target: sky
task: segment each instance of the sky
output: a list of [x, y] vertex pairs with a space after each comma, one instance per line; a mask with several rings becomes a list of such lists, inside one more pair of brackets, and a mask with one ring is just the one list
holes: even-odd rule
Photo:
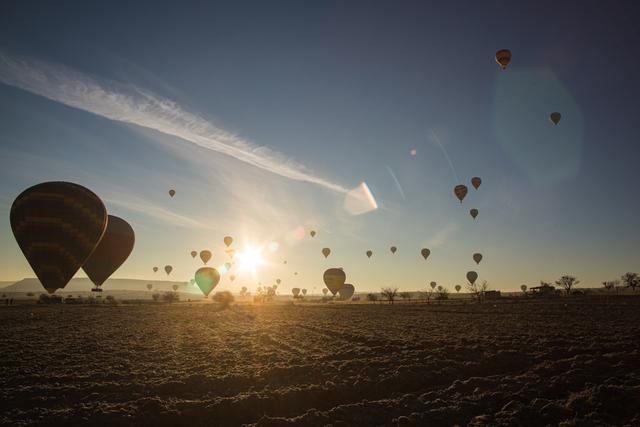
[[[419, 2], [117, 2], [63, 2], [3, 1], [0, 10], [0, 281], [34, 277], [12, 234], [8, 218], [12, 202], [24, 189], [44, 181], [65, 180], [85, 185], [101, 197], [109, 213], [126, 219], [136, 231], [135, 251], [113, 277], [158, 280], [164, 265], [174, 266], [169, 280], [189, 280], [202, 263], [188, 255], [191, 250], [211, 249], [215, 266], [227, 262], [222, 237], [233, 235], [235, 248], [262, 247], [265, 263], [254, 274], [239, 271], [233, 284], [225, 277], [218, 289], [236, 290], [282, 280], [281, 291], [300, 286], [319, 293], [324, 269], [341, 266], [359, 293], [391, 286], [406, 290], [424, 290], [432, 280], [450, 289], [464, 283], [466, 271], [474, 270], [495, 289], [510, 291], [567, 274], [575, 275], [588, 287], [640, 269], [640, 206], [638, 185], [640, 70], [640, 7], [634, 2]], [[495, 51], [510, 48], [513, 58], [505, 71], [494, 62]], [[466, 183], [470, 190], [462, 205], [454, 196], [453, 186]], [[365, 183], [374, 199], [352, 197]], [[563, 115], [557, 127], [548, 118], [555, 110]], [[477, 192], [469, 183], [475, 175], [483, 179]], [[479, 266], [471, 258], [475, 251], [484, 254]], [[432, 251], [427, 261], [419, 253], [424, 246]], [[475, 221], [468, 215], [471, 207], [480, 210]], [[323, 247], [332, 248], [328, 259], [320, 253]]]

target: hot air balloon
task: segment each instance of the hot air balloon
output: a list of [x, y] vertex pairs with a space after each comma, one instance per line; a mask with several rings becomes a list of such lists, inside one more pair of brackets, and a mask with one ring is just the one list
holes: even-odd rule
[[232, 283], [235, 279], [235, 275], [230, 275], [229, 278]]
[[172, 288], [174, 292], [178, 290], [179, 286], [177, 284], [173, 284], [175, 285], [172, 285]]
[[281, 279], [277, 278], [279, 279], [276, 279], [276, 283], [279, 285], [281, 283]]
[[527, 285], [522, 284], [520, 288], [523, 293], [526, 293], [527, 289]]
[[510, 61], [512, 55], [510, 50], [506, 49], [501, 49], [496, 52], [495, 57], [496, 62], [503, 68], [501, 69], [506, 69], [506, 68]]
[[277, 290], [278, 286], [277, 284], [276, 284], [271, 287], [275, 290]]
[[464, 185], [458, 185], [454, 187], [454, 193], [461, 203], [465, 197], [468, 191], [467, 187]]
[[225, 251], [228, 256], [233, 259], [235, 255], [235, 250], [231, 248], [227, 249]]
[[390, 249], [391, 253], [394, 254], [396, 253], [397, 249], [397, 247], [395, 246], [391, 246]]
[[351, 298], [356, 290], [352, 284], [345, 283], [338, 291], [339, 295], [339, 299], [343, 300], [347, 300]]
[[323, 295], [326, 295], [328, 293], [328, 289], [326, 288], [324, 288], [322, 289]]
[[155, 274], [158, 270], [158, 267], [153, 267], [153, 271]]
[[430, 253], [430, 250], [428, 248], [424, 248], [420, 250], [423, 257], [425, 260], [429, 257]]
[[434, 281], [430, 282], [430, 287], [433, 289], [435, 289], [437, 285], [438, 284]]
[[225, 245], [228, 247], [233, 243], [233, 238], [230, 236], [225, 236], [223, 240]]
[[473, 218], [474, 220], [477, 217], [478, 213], [479, 213], [477, 209], [474, 208], [469, 210], [470, 214]]
[[124, 262], [132, 252], [135, 240], [135, 235], [133, 230], [127, 222], [116, 216], [108, 215], [107, 226], [105, 232], [100, 241], [90, 256], [83, 264], [83, 269], [91, 281], [99, 288]]
[[473, 177], [471, 180], [472, 186], [477, 190], [481, 184], [482, 181], [480, 177]]
[[550, 114], [550, 118], [551, 122], [555, 125], [559, 125], [558, 124], [561, 119], [561, 114], [558, 112], [554, 112]]
[[305, 288], [304, 287], [301, 291], [301, 292], [303, 296], [306, 296], [307, 292], [307, 289]]
[[99, 242], [107, 226], [107, 213], [102, 201], [93, 192], [79, 185], [66, 182], [47, 182], [30, 187], [19, 195], [13, 202], [10, 213], [10, 222], [13, 233], [19, 246], [42, 285], [50, 293], [54, 293], [56, 289], [63, 288], [89, 257]]
[[477, 263], [475, 264], [479, 264], [483, 258], [482, 254], [480, 253], [474, 253], [473, 256], [473, 260]]
[[311, 231], [310, 232], [311, 237], [315, 237], [316, 233], [317, 232], [313, 230]]
[[247, 287], [245, 286], [244, 285], [241, 289], [241, 294], [243, 294], [243, 295], [247, 293]]
[[287, 264], [287, 260], [284, 260], [283, 263], [286, 264]]
[[206, 265], [209, 260], [211, 259], [212, 255], [212, 253], [208, 250], [202, 250], [200, 253], [200, 258], [205, 265]]
[[220, 281], [220, 275], [218, 271], [214, 268], [208, 267], [201, 267], [195, 274], [195, 279], [196, 283], [200, 289], [203, 293], [206, 298], [210, 293]]
[[294, 275], [298, 275], [298, 272], [294, 272]]
[[197, 253], [198, 255], [197, 251], [191, 251], [190, 253], [193, 259], [194, 258], [197, 256]]
[[151, 290], [153, 288], [153, 284], [149, 283], [146, 285], [146, 286], [148, 290]]
[[373, 252], [371, 250], [367, 250], [366, 253], [367, 257], [370, 258], [371, 258]]
[[171, 265], [166, 265], [164, 268], [165, 271], [168, 276], [171, 273], [172, 269], [173, 269]]
[[225, 268], [228, 272], [231, 269], [232, 265], [231, 263], [227, 262], [224, 265]]
[[473, 271], [470, 271], [466, 273], [466, 277], [468, 281], [472, 284], [474, 284], [477, 279], [478, 275], [477, 272]]
[[175, 190], [171, 189], [170, 189], [168, 193], [169, 193], [170, 197], [174, 197], [175, 193], [176, 193]]
[[461, 286], [459, 285], [455, 285], [454, 289], [455, 289], [458, 294], [461, 289]]
[[294, 297], [294, 298], [298, 298], [298, 297], [300, 293], [300, 288], [299, 288], [295, 287], [297, 288], [292, 288], [292, 293]]
[[346, 274], [342, 269], [336, 268], [330, 268], [325, 271], [323, 275], [323, 280], [329, 291], [331, 291], [334, 296], [344, 284], [346, 279]]
[[325, 258], [326, 258], [330, 255], [331, 251], [330, 248], [323, 248], [322, 251], [321, 251]]

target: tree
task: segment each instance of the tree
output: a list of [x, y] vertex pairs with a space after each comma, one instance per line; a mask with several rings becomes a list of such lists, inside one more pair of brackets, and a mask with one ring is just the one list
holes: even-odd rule
[[628, 272], [621, 276], [621, 279], [624, 285], [624, 287], [631, 287], [634, 292], [636, 288], [640, 286], [640, 276], [636, 273], [630, 272]]
[[437, 286], [436, 300], [447, 300], [449, 292], [448, 289], [442, 286]]
[[374, 293], [371, 293], [367, 294], [367, 299], [372, 302], [376, 303], [378, 299], [378, 295]]
[[619, 285], [620, 281], [616, 280], [611, 280], [613, 281], [603, 281], [602, 284], [604, 287], [606, 291], [610, 291], [614, 289], [615, 287]]
[[562, 287], [565, 291], [568, 296], [571, 292], [571, 289], [576, 285], [580, 283], [580, 281], [574, 276], [568, 275], [564, 275], [557, 280], [556, 280], [555, 284]]
[[388, 287], [390, 288], [382, 288], [381, 293], [382, 296], [389, 301], [390, 304], [393, 304], [398, 294], [398, 288], [394, 288]]
[[520, 288], [524, 295], [526, 296], [527, 290], [527, 285], [523, 284]]
[[401, 292], [400, 295], [401, 298], [406, 301], [410, 301], [411, 299], [411, 293], [409, 292]]
[[469, 292], [474, 295], [479, 304], [483, 301], [485, 292], [489, 289], [489, 283], [485, 280], [480, 283], [477, 282], [473, 283], [468, 282], [466, 286]]

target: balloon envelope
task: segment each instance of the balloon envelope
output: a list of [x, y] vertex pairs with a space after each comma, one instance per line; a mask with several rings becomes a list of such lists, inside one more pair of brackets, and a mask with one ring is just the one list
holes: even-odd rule
[[322, 251], [322, 253], [326, 259], [330, 254], [331, 252], [330, 248], [323, 248]]
[[434, 281], [430, 282], [430, 285], [432, 289], [435, 289], [437, 285], [438, 284]]
[[292, 288], [292, 293], [294, 297], [297, 297], [300, 293], [300, 288]]
[[212, 253], [208, 250], [202, 250], [200, 253], [200, 258], [205, 265], [206, 265], [209, 260], [211, 259], [212, 255]]
[[146, 285], [147, 289], [150, 290], [151, 290], [153, 286], [154, 285], [150, 283]]
[[390, 250], [392, 253], [393, 254], [395, 254], [397, 250], [397, 247], [393, 246], [392, 247], [391, 245]]
[[355, 290], [354, 286], [351, 284], [345, 283], [339, 290], [339, 296], [341, 300], [347, 300], [351, 298], [354, 294]]
[[481, 184], [482, 181], [480, 177], [473, 177], [471, 180], [472, 186], [477, 190]]
[[482, 254], [478, 253], [474, 253], [473, 256], [473, 260], [478, 264], [480, 263], [483, 257]]
[[331, 293], [335, 296], [339, 289], [344, 285], [346, 278], [346, 274], [342, 269], [336, 268], [330, 268], [325, 271], [323, 275], [323, 280], [325, 284]]
[[455, 288], [456, 292], [459, 292], [461, 290], [461, 286], [460, 285], [456, 285]]
[[561, 114], [558, 112], [554, 112], [550, 114], [550, 118], [551, 122], [555, 125], [557, 125], [561, 119]]
[[466, 186], [464, 185], [458, 185], [454, 187], [454, 192], [455, 196], [459, 199], [461, 203], [467, 194], [468, 190]]
[[313, 230], [311, 231], [310, 232], [311, 237], [315, 237], [316, 233], [317, 232]]
[[467, 280], [472, 284], [474, 284], [478, 277], [478, 276], [477, 272], [473, 271], [469, 271], [466, 275]]
[[195, 279], [196, 283], [200, 289], [203, 293], [206, 298], [210, 293], [220, 281], [220, 275], [215, 268], [207, 267], [203, 267], [196, 271], [195, 275]]
[[479, 210], [474, 208], [469, 211], [471, 216], [472, 216], [474, 220], [477, 216], [479, 212], [477, 211]]
[[10, 220], [12, 231], [21, 250], [43, 286], [50, 293], [54, 293], [56, 289], [63, 288], [88, 258], [99, 242], [107, 226], [107, 211], [99, 197], [86, 188], [76, 184], [65, 182], [46, 182], [29, 188], [20, 194], [13, 202], [10, 213]]
[[507, 49], [502, 49], [498, 51], [497, 51], [495, 55], [495, 59], [498, 64], [504, 69], [506, 68], [510, 61], [512, 56], [511, 51]]
[[197, 256], [197, 253], [198, 255], [197, 251], [191, 251], [190, 253], [193, 259], [194, 258]]
[[367, 250], [366, 253], [366, 254], [369, 259], [372, 255], [372, 251], [371, 250]]
[[281, 279], [276, 279], [276, 283], [279, 285], [281, 283]]
[[169, 193], [170, 197], [174, 197], [175, 193], [176, 193], [175, 190], [171, 189], [170, 191], [169, 189]]
[[104, 234], [97, 246], [83, 265], [83, 269], [87, 275], [98, 288], [120, 267], [129, 256], [133, 249], [135, 241], [135, 235], [131, 226], [124, 220], [116, 216], [108, 215], [108, 220], [106, 229]]
[[235, 275], [230, 275], [229, 278], [232, 283], [235, 279]]
[[430, 250], [427, 248], [423, 248], [421, 251], [421, 253], [423, 257], [425, 260], [429, 257], [430, 253]]
[[153, 271], [154, 273], [158, 271], [158, 267], [153, 267]]
[[230, 236], [225, 236], [223, 240], [224, 240], [225, 245], [228, 247], [233, 243], [233, 238]]
[[164, 268], [165, 271], [168, 276], [171, 273], [172, 269], [173, 269], [171, 265], [166, 265]]

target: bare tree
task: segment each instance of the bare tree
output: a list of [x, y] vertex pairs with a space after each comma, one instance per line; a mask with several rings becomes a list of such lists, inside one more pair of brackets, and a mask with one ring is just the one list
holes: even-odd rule
[[381, 294], [384, 298], [388, 300], [390, 304], [394, 304], [394, 300], [395, 300], [398, 294], [398, 288], [394, 288], [388, 287], [390, 288], [382, 288], [381, 290]]
[[571, 292], [571, 289], [576, 285], [580, 283], [580, 281], [574, 276], [568, 275], [564, 275], [557, 280], [555, 281], [556, 285], [561, 286], [565, 291], [568, 296]]
[[374, 293], [370, 293], [368, 294], [367, 295], [367, 299], [372, 302], [374, 302], [374, 303], [378, 301], [378, 295]]
[[410, 292], [402, 292], [401, 291], [400, 296], [404, 301], [410, 301], [412, 296]]
[[476, 282], [472, 283], [468, 282], [466, 286], [469, 292], [474, 295], [476, 300], [480, 303], [484, 300], [484, 295], [487, 290], [489, 290], [489, 283], [485, 280], [480, 283]]
[[621, 276], [621, 279], [624, 285], [624, 287], [631, 287], [634, 292], [636, 288], [640, 286], [640, 276], [636, 273], [630, 272], [628, 272]]
[[437, 286], [436, 300], [442, 301], [443, 300], [447, 300], [449, 292], [448, 289], [442, 286]]
[[619, 285], [620, 281], [618, 280], [613, 280], [611, 281], [603, 281], [602, 284], [604, 286], [605, 290], [610, 292], [611, 291], [617, 286]]

